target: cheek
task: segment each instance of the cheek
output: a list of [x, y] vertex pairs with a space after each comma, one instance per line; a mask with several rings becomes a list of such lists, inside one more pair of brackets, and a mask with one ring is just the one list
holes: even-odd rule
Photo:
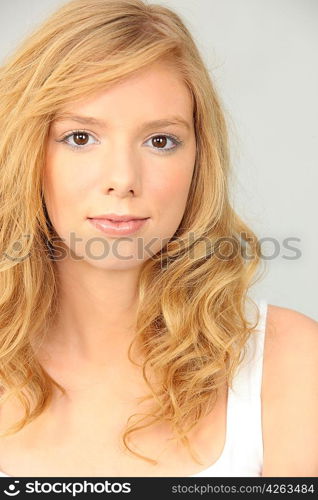
[[[191, 183], [192, 175], [193, 171], [192, 167], [185, 165], [172, 168], [166, 170], [165, 174], [162, 174], [156, 178], [149, 179], [149, 189], [148, 191], [157, 209], [166, 213], [171, 211], [176, 213], [177, 218], [179, 212], [184, 210], [188, 196]], [[168, 216], [172, 216], [171, 212]]]
[[180, 166], [173, 165], [173, 168], [166, 170], [164, 174], [150, 179], [145, 190], [150, 201], [150, 206], [153, 210], [156, 222], [155, 229], [157, 234], [162, 238], [171, 238], [177, 229], [183, 217], [187, 201], [193, 173], [193, 167], [185, 163]]
[[67, 159], [56, 155], [49, 155], [44, 170], [44, 196], [49, 216], [56, 230], [59, 234], [63, 232], [63, 228], [69, 228], [73, 223], [74, 213], [74, 206], [78, 209], [83, 201], [83, 192], [84, 180], [79, 176], [75, 174], [75, 168], [70, 168], [70, 164]]

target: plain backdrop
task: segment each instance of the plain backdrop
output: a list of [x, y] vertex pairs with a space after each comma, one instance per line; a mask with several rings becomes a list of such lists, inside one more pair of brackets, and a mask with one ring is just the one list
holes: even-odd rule
[[[165, 5], [176, 11], [182, 18], [190, 30], [207, 66], [224, 106], [229, 130], [233, 173], [231, 195], [235, 209], [262, 240], [262, 254], [267, 270], [261, 282], [252, 288], [250, 295], [257, 299], [264, 298], [269, 303], [297, 310], [318, 320], [318, 222], [318, 170], [317, 151], [318, 111], [318, 0], [155, 0], [147, 2]], [[0, 36], [1, 40], [0, 64], [12, 52], [18, 42], [60, 5], [67, 2], [60, 0], [1, 0]]]

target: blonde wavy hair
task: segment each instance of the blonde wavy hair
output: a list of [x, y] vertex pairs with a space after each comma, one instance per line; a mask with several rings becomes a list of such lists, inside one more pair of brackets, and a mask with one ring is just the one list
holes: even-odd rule
[[[160, 251], [141, 265], [136, 332], [128, 351], [130, 361], [137, 364], [130, 355], [134, 343], [140, 347], [145, 359], [140, 367], [150, 392], [140, 401], [151, 400], [151, 412], [131, 414], [121, 437], [124, 448], [140, 458], [155, 465], [159, 462], [135, 451], [128, 445], [128, 438], [132, 433], [158, 422], [168, 422], [176, 439], [186, 446], [194, 460], [201, 464], [191, 446], [187, 433], [214, 407], [219, 389], [225, 381], [231, 387], [234, 374], [244, 357], [246, 342], [257, 326], [260, 314], [256, 306], [256, 322], [249, 321], [246, 312], [247, 302], [255, 306], [248, 293], [260, 263], [260, 243], [254, 233], [233, 210], [229, 195], [230, 162], [227, 127], [223, 107], [197, 47], [180, 16], [168, 8], [138, 0], [74, 0], [63, 5], [22, 42], [0, 67], [0, 242], [1, 250], [0, 275], [0, 356], [1, 404], [14, 395], [24, 408], [24, 416], [2, 436], [16, 433], [42, 413], [52, 399], [54, 385], [65, 394], [65, 389], [52, 378], [37, 359], [35, 346], [42, 342], [58, 308], [58, 285], [56, 264], [49, 251], [51, 238], [58, 236], [50, 223], [43, 196], [43, 169], [49, 126], [65, 105], [105, 89], [153, 62], [170, 61], [190, 90], [193, 100], [197, 152], [192, 182], [183, 218], [175, 234]], [[156, 388], [152, 386], [147, 371], [149, 367], [160, 382]], [[130, 419], [140, 416], [134, 425]]]

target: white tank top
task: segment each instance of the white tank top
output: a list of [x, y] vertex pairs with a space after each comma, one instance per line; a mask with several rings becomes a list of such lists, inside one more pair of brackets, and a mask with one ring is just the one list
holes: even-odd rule
[[[254, 333], [248, 338], [246, 356], [237, 371], [233, 380], [233, 387], [228, 392], [226, 440], [221, 456], [213, 465], [202, 471], [189, 477], [257, 477], [262, 475], [263, 457], [263, 444], [261, 410], [261, 390], [263, 366], [263, 358], [267, 309], [267, 302], [263, 299], [258, 301], [254, 299], [260, 312], [259, 322]], [[251, 319], [251, 312], [246, 312]]]
[[[248, 338], [246, 355], [240, 365], [233, 380], [233, 387], [228, 392], [225, 445], [219, 459], [206, 469], [196, 474], [186, 477], [256, 477], [262, 475], [263, 455], [263, 445], [261, 411], [261, 391], [264, 344], [267, 309], [267, 302], [263, 299], [255, 300], [260, 312], [260, 318], [255, 332]], [[13, 477], [1, 471], [0, 477]]]

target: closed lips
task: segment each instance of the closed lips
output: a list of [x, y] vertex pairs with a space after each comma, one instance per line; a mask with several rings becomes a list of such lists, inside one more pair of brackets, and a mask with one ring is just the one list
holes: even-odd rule
[[121, 215], [123, 216], [111, 214], [107, 215], [107, 214], [97, 216], [89, 217], [90, 219], [94, 219], [109, 220], [115, 222], [125, 222], [133, 220], [143, 220], [149, 218], [147, 217], [141, 217], [133, 215]]

